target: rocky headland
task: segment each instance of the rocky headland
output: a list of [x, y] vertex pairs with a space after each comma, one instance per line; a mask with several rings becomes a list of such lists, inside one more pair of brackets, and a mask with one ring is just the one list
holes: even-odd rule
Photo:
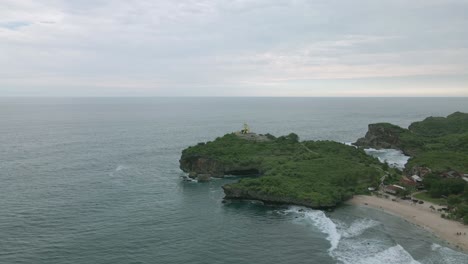
[[388, 148], [400, 150], [411, 158], [407, 164], [405, 169], [408, 174], [411, 171], [417, 172], [419, 167], [425, 168], [429, 168], [434, 172], [439, 172], [441, 173], [452, 170], [462, 172], [468, 172], [468, 114], [459, 112], [456, 112], [446, 117], [429, 117], [421, 121], [412, 123], [407, 129], [388, 123], [369, 124], [368, 131], [364, 137], [357, 140], [353, 145], [364, 148], [388, 149]]
[[188, 176], [201, 182], [208, 181], [213, 177], [222, 177], [229, 175], [248, 176], [242, 178], [236, 183], [227, 184], [223, 186], [226, 199], [235, 199], [258, 200], [268, 203], [301, 205], [313, 208], [329, 208], [337, 205], [356, 194], [366, 193], [369, 186], [377, 186], [380, 178], [385, 172], [384, 166], [376, 159], [365, 154], [363, 150], [332, 141], [300, 141], [297, 135], [292, 133], [286, 136], [277, 137], [266, 135], [230, 133], [218, 138], [211, 142], [201, 143], [183, 150], [180, 162], [180, 167]]
[[353, 144], [360, 147], [370, 148], [381, 149], [400, 149], [402, 144], [401, 139], [401, 135], [406, 130], [398, 126], [387, 123], [378, 123], [374, 124], [368, 124], [368, 131], [364, 137], [357, 140], [358, 141]]
[[252, 133], [235, 133], [227, 134], [212, 141], [195, 145], [183, 150], [179, 166], [188, 176], [201, 182], [208, 181], [213, 177], [223, 177], [227, 175], [248, 176], [242, 178], [237, 182], [224, 185], [225, 199], [236, 199], [259, 200], [267, 203], [300, 205], [320, 209], [334, 207], [356, 194], [366, 194], [369, 187], [378, 188], [382, 175], [402, 175], [398, 171], [365, 154], [362, 148], [386, 148], [398, 149], [411, 156], [403, 174], [424, 176], [424, 184], [432, 197], [449, 197], [454, 209], [449, 216], [458, 219], [465, 217], [468, 223], [468, 184], [463, 178], [468, 171], [468, 114], [457, 112], [445, 117], [429, 117], [422, 121], [411, 124], [408, 129], [387, 123], [370, 124], [369, 129], [365, 136], [354, 143], [358, 148], [331, 141], [300, 141], [297, 135], [293, 133], [286, 136], [277, 137]]
[[[429, 117], [421, 121], [413, 123], [406, 129], [387, 123], [370, 124], [365, 137], [358, 139], [354, 145], [364, 148], [389, 148], [398, 149], [411, 157], [405, 166], [403, 174], [409, 177], [416, 175], [420, 177], [430, 199], [438, 199], [439, 203], [447, 204], [448, 210], [444, 217], [468, 224], [468, 113], [456, 112], [446, 117]], [[407, 189], [415, 188], [410, 185]]]

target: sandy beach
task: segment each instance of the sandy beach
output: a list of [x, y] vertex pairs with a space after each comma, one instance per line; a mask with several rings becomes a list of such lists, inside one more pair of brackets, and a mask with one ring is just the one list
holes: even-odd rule
[[[354, 205], [371, 207], [401, 217], [406, 220], [419, 226], [420, 226], [433, 233], [440, 238], [445, 240], [456, 247], [468, 253], [468, 226], [466, 226], [461, 223], [441, 218], [440, 213], [432, 211], [429, 207], [432, 205], [437, 208], [441, 207], [427, 202], [423, 204], [411, 204], [411, 202], [400, 200], [392, 201], [391, 199], [387, 199], [374, 196], [367, 196], [359, 195], [354, 197], [347, 203]], [[456, 234], [461, 232], [461, 236]]]

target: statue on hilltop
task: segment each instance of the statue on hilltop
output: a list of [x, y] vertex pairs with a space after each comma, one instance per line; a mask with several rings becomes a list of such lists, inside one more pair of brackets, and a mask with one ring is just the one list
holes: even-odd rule
[[244, 127], [241, 131], [241, 134], [248, 134], [250, 133], [250, 129], [248, 125], [245, 123], [244, 122]]

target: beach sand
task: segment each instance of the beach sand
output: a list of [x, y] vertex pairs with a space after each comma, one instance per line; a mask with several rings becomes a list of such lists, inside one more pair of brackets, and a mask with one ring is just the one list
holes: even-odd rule
[[[445, 240], [454, 246], [468, 253], [468, 227], [458, 222], [441, 218], [441, 214], [433, 211], [429, 208], [432, 204], [436, 209], [441, 207], [427, 202], [423, 204], [413, 204], [409, 201], [400, 200], [392, 201], [391, 199], [387, 199], [374, 196], [369, 196], [359, 195], [354, 197], [347, 203], [354, 205], [371, 207], [398, 216], [431, 232], [440, 238]], [[456, 234], [461, 232], [461, 236]]]

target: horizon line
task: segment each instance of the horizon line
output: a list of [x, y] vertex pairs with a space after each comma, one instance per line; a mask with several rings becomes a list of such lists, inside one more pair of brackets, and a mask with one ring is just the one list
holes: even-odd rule
[[150, 96], [111, 96], [113, 95], [105, 96], [90, 96], [76, 95], [66, 96], [53, 96], [55, 95], [47, 96], [27, 95], [1, 96], [0, 94], [0, 98], [351, 98], [349, 99], [356, 98], [468, 98], [468, 96], [211, 96], [207, 95], [197, 96], [158, 96], [154, 95]]

